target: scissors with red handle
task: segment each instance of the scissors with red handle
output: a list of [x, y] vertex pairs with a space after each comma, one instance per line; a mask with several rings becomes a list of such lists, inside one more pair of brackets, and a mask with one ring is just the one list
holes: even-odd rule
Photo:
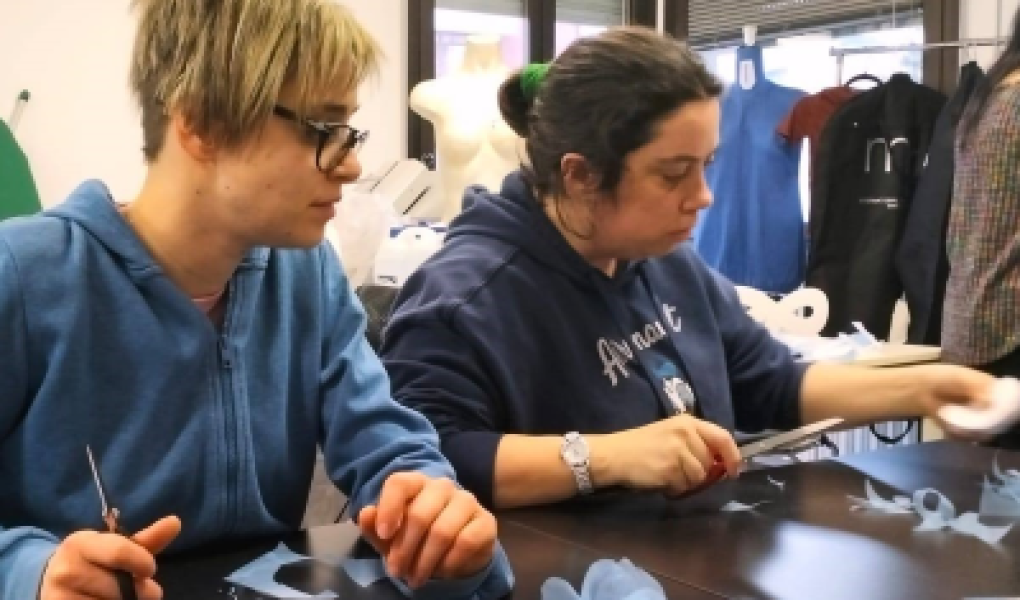
[[[844, 420], [840, 418], [830, 418], [745, 444], [740, 446], [739, 450], [742, 461], [747, 461], [756, 456], [791, 447], [842, 425]], [[695, 396], [690, 385], [679, 379], [672, 381], [673, 393], [670, 397], [675, 416], [689, 413], [688, 406], [695, 405]], [[709, 468], [706, 478], [700, 485], [685, 492], [682, 497], [701, 491], [722, 479], [726, 472], [725, 467], [717, 456], [714, 464]]]

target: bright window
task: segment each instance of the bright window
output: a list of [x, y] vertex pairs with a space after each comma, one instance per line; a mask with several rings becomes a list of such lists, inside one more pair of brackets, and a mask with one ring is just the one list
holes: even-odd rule
[[624, 24], [624, 0], [557, 0], [556, 11], [557, 20], [555, 26], [555, 52], [557, 56], [577, 39], [598, 35], [609, 27]]
[[607, 29], [609, 25], [589, 25], [573, 23], [556, 22], [556, 55], [560, 54], [572, 43], [578, 39], [597, 35]]
[[[814, 93], [837, 84], [837, 59], [829, 53], [831, 48], [838, 47], [847, 48], [877, 46], [898, 46], [924, 43], [923, 24], [919, 16], [905, 23], [898, 23], [896, 28], [875, 24], [873, 30], [841, 33], [837, 27], [832, 31], [780, 37], [763, 43], [763, 67], [767, 78], [776, 83]], [[895, 73], [902, 72], [909, 74], [916, 82], [922, 78], [922, 59], [920, 51], [844, 55], [843, 82], [856, 74], [869, 73], [885, 80]], [[711, 70], [728, 85], [734, 83], [736, 72], [736, 45], [703, 51], [702, 55]]]
[[473, 35], [496, 35], [499, 39], [504, 65], [513, 70], [523, 66], [527, 52], [527, 22], [523, 15], [523, 3], [516, 15], [509, 12], [501, 14], [444, 8], [436, 8], [435, 13], [435, 30], [436, 76], [441, 77], [455, 71], [461, 63], [468, 38]]

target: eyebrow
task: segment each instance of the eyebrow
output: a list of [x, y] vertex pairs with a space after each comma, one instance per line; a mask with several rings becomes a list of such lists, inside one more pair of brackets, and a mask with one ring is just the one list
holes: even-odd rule
[[[691, 162], [699, 162], [705, 159], [691, 155], [681, 154], [656, 160], [657, 165], [664, 166], [678, 163]], [[717, 153], [718, 149], [714, 149], [709, 155], [709, 158]]]
[[657, 160], [656, 164], [660, 166], [669, 166], [682, 163], [697, 162], [701, 159], [696, 157], [687, 155], [679, 155]]

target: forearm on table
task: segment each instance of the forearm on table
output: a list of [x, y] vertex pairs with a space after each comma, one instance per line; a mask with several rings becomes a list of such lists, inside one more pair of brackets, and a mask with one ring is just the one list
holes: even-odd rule
[[48, 532], [32, 527], [17, 527], [5, 529], [0, 525], [0, 600], [18, 600], [37, 597], [46, 567], [60, 540]]
[[[562, 436], [543, 436], [503, 435], [497, 451], [493, 493], [497, 508], [510, 508], [551, 503], [569, 499], [577, 495], [578, 491], [573, 473], [561, 456]], [[616, 483], [610, 472], [607, 453], [603, 451], [603, 441], [609, 436], [591, 435], [584, 438], [589, 446], [591, 478], [595, 488], [611, 486]]]
[[912, 367], [894, 368], [873, 368], [828, 364], [815, 364], [808, 369], [803, 380], [800, 394], [802, 422], [809, 423], [833, 417], [840, 417], [846, 420], [849, 426], [917, 417], [924, 413], [921, 401], [923, 372]]

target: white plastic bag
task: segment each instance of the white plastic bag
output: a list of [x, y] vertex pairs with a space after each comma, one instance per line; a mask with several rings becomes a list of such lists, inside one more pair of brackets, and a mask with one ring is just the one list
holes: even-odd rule
[[338, 206], [337, 216], [331, 224], [339, 246], [337, 250], [351, 286], [355, 289], [369, 282], [376, 256], [381, 245], [388, 237], [391, 225], [397, 222], [398, 217], [390, 199], [383, 195], [357, 190], [345, 191], [344, 198]]
[[409, 276], [441, 247], [443, 240], [442, 234], [429, 227], [413, 226], [402, 229], [398, 234], [384, 241], [377, 254], [373, 274], [374, 284], [396, 287], [402, 287]]

